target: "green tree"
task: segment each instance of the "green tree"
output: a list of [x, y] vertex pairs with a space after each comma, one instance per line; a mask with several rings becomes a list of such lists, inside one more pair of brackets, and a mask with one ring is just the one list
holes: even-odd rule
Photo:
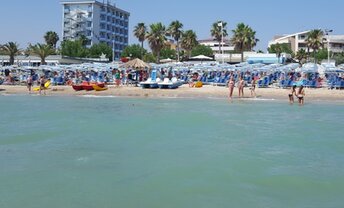
[[95, 44], [90, 47], [89, 52], [89, 56], [92, 58], [98, 58], [103, 54], [105, 54], [108, 59], [109, 57], [109, 60], [112, 56], [112, 48], [108, 45], [105, 43], [98, 43], [100, 44]]
[[301, 49], [296, 53], [295, 58], [298, 59], [299, 63], [301, 64], [305, 63], [305, 62], [307, 58], [307, 52], [303, 49]]
[[83, 47], [82, 42], [81, 40], [74, 40], [76, 41], [70, 40], [66, 40], [61, 43], [61, 54], [64, 56], [73, 57], [77, 57], [82, 58], [87, 57], [89, 53], [88, 49]]
[[136, 58], [141, 58], [142, 60], [144, 53], [144, 49], [143, 45], [146, 38], [147, 28], [144, 23], [138, 23], [137, 27], [136, 25], [134, 29], [134, 34], [137, 39], [138, 37], [138, 39], [141, 43], [141, 56]]
[[333, 57], [333, 58], [336, 62], [336, 64], [341, 65], [339, 64], [344, 64], [344, 53], [343, 52], [341, 53], [335, 54]]
[[313, 50], [314, 62], [318, 61], [317, 60], [316, 57], [316, 53], [319, 49], [323, 47], [323, 38], [324, 34], [322, 30], [318, 29], [314, 29], [309, 32], [305, 41], [306, 41], [306, 43], [307, 47], [312, 49]]
[[228, 36], [227, 29], [226, 30], [227, 23], [223, 21], [218, 21], [214, 23], [213, 24], [211, 30], [211, 35], [219, 44], [219, 53], [221, 53], [221, 49], [222, 35], [223, 37], [224, 38]]
[[46, 63], [46, 57], [48, 57], [50, 55], [54, 54], [55, 51], [54, 50], [51, 45], [46, 44], [42, 44], [38, 43], [35, 45], [29, 45], [28, 50], [30, 54], [33, 54], [39, 56], [41, 59], [41, 65], [45, 65]]
[[145, 49], [141, 48], [141, 46], [137, 44], [132, 44], [134, 45], [130, 45], [125, 48], [124, 49], [121, 55], [121, 57], [126, 57], [137, 58], [141, 58], [148, 52]]
[[240, 23], [236, 26], [238, 27], [234, 30], [232, 30], [233, 34], [231, 41], [233, 45], [234, 43], [235, 49], [241, 53], [241, 61], [245, 60], [244, 59], [243, 55], [244, 51], [252, 51], [253, 47], [255, 47], [255, 46], [259, 40], [255, 37], [256, 33], [252, 28], [247, 25], [245, 25], [244, 23]]
[[85, 46], [87, 45], [89, 40], [86, 36], [82, 34], [83, 35], [80, 35], [78, 39], [81, 43], [83, 47], [87, 47]]
[[278, 58], [279, 60], [280, 58], [282, 53], [292, 54], [293, 52], [290, 46], [290, 44], [286, 43], [281, 43], [283, 44], [276, 43], [278, 44], [272, 44], [268, 49], [269, 53], [276, 53], [276, 54]]
[[160, 52], [163, 48], [167, 39], [166, 38], [166, 30], [165, 26], [161, 23], [157, 23], [155, 24], [151, 24], [150, 26], [150, 30], [147, 35], [146, 37], [152, 50], [157, 59], [158, 64], [160, 60]]
[[200, 45], [200, 44], [198, 45], [192, 49], [191, 54], [191, 56], [205, 55], [206, 56], [213, 56], [213, 52], [211, 48], [208, 46]]
[[323, 49], [318, 50], [315, 55], [315, 59], [319, 61], [320, 62], [323, 60], [327, 60], [328, 58], [328, 54], [327, 49], [321, 48]]
[[56, 49], [57, 42], [59, 41], [59, 37], [57, 33], [52, 31], [48, 31], [45, 35], [44, 37], [46, 44], [51, 46], [52, 48]]
[[154, 54], [150, 53], [146, 53], [143, 57], [143, 61], [144, 61], [148, 63], [156, 63], [157, 61], [156, 56], [155, 58]]
[[166, 47], [162, 49], [160, 54], [162, 59], [166, 59], [170, 58], [171, 59], [175, 59], [176, 57], [176, 50], [175, 50], [168, 48], [166, 48]]
[[195, 32], [191, 30], [188, 30], [184, 32], [181, 40], [181, 47], [185, 50], [188, 57], [189, 58], [190, 58], [192, 49], [198, 45], [197, 36]]
[[10, 56], [10, 65], [13, 65], [14, 63], [14, 57], [18, 55], [20, 52], [19, 45], [15, 42], [9, 42], [5, 44], [0, 47], [0, 48], [3, 52], [5, 54]]
[[182, 31], [183, 25], [183, 24], [177, 20], [171, 23], [168, 29], [168, 34], [176, 41], [177, 45], [176, 47], [177, 51], [177, 57], [178, 63], [180, 60], [180, 55], [179, 57], [180, 50], [179, 41], [183, 34], [183, 29]]

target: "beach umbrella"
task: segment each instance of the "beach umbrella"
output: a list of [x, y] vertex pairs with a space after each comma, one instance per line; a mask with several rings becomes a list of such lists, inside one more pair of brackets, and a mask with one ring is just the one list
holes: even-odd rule
[[198, 55], [198, 56], [191, 57], [190, 59], [199, 60], [213, 60], [213, 58], [206, 56], [202, 55]]
[[175, 61], [175, 60], [168, 58], [166, 59], [164, 59], [160, 60], [160, 63], [170, 63]]
[[134, 59], [122, 65], [122, 67], [127, 68], [143, 69], [147, 69], [151, 68], [151, 66], [143, 61], [137, 58]]
[[307, 63], [305, 64], [300, 68], [296, 69], [296, 72], [312, 73], [316, 73], [320, 71], [318, 70], [323, 70], [323, 67], [317, 64], [311, 63]]

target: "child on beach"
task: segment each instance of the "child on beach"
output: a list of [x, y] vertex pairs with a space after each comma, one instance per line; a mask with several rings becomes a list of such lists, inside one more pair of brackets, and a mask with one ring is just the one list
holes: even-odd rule
[[288, 95], [289, 99], [289, 103], [292, 104], [294, 103], [294, 96], [296, 96], [296, 85], [292, 85], [294, 86], [292, 87], [290, 93]]

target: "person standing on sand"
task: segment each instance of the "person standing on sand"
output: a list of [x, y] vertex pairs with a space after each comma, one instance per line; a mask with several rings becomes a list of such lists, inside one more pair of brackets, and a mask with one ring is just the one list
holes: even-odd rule
[[299, 101], [299, 105], [304, 105], [304, 101], [305, 91], [303, 85], [301, 85], [298, 91], [297, 96]]
[[27, 79], [27, 87], [29, 91], [29, 94], [31, 94], [31, 90], [33, 82], [33, 80], [31, 74], [30, 74]]
[[294, 96], [296, 96], [296, 85], [294, 84], [292, 88], [291, 89], [291, 90], [288, 95], [289, 99], [289, 103], [292, 104], [294, 103]]
[[250, 89], [251, 91], [251, 95], [253, 98], [253, 95], [256, 99], [256, 94], [255, 90], [256, 86], [256, 80], [255, 77], [252, 81], [252, 84]]
[[229, 90], [229, 98], [232, 99], [234, 89], [235, 85], [234, 79], [232, 75], [228, 84]]
[[241, 76], [240, 79], [238, 83], [239, 97], [244, 97], [244, 88], [245, 82]]
[[120, 85], [121, 80], [121, 76], [119, 70], [116, 70], [115, 77], [116, 88], [117, 87], [121, 86]]
[[45, 96], [46, 95], [45, 88], [45, 80], [44, 75], [42, 75], [39, 81], [40, 83], [39, 92], [40, 96], [42, 93], [42, 89]]

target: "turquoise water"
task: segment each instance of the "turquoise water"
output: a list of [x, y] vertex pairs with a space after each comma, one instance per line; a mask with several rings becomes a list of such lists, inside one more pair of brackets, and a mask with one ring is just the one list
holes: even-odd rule
[[111, 98], [77, 97], [0, 96], [0, 208], [85, 208], [89, 207], [162, 208], [176, 207], [181, 208], [256, 207], [295, 207], [344, 207], [344, 138], [343, 134], [344, 114], [344, 106], [340, 104], [320, 103], [309, 103], [302, 107], [276, 101], [236, 101], [229, 103], [224, 100]]

